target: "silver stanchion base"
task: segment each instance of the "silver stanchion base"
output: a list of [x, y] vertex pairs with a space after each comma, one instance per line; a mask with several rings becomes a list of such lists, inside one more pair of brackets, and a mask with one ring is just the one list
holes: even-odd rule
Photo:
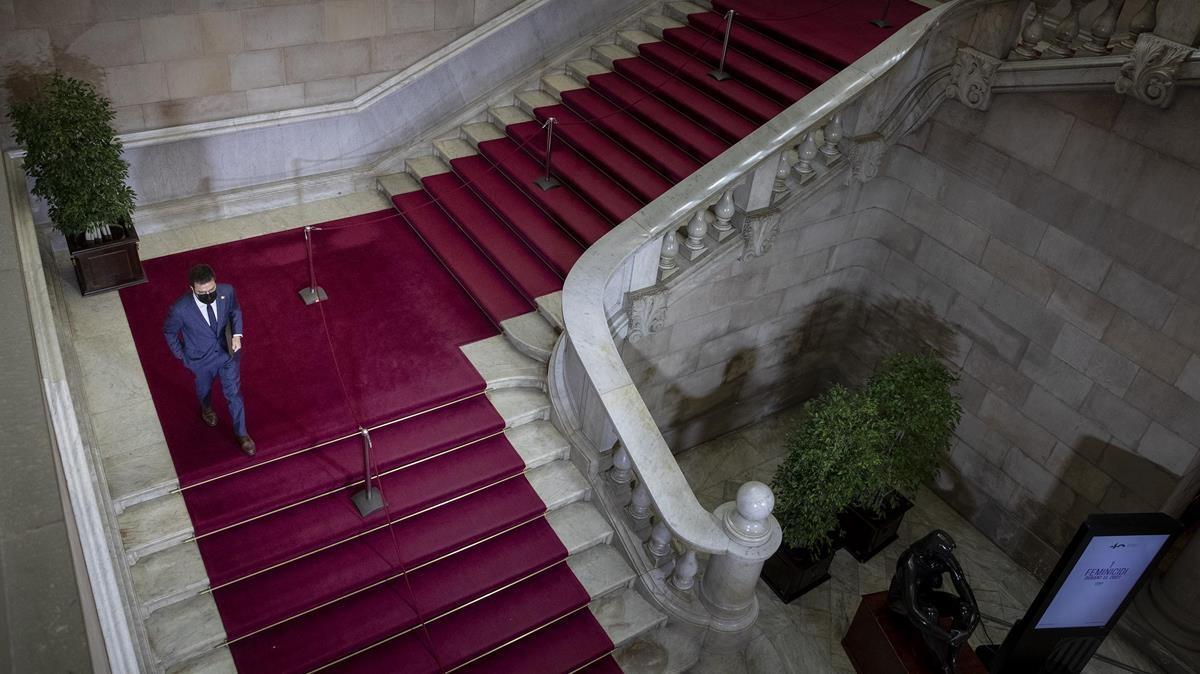
[[731, 75], [723, 70], [717, 69], [718, 70], [713, 70], [708, 73], [709, 76], [718, 81], [724, 81], [730, 79]]
[[307, 287], [299, 291], [299, 295], [306, 305], [311, 305], [315, 303], [328, 300], [328, 296], [321, 286]]
[[893, 25], [885, 19], [881, 18], [881, 19], [872, 20], [868, 22], [880, 28], [888, 28]]
[[362, 517], [366, 517], [384, 507], [381, 490], [372, 487], [368, 487], [356, 493], [352, 496], [352, 500], [356, 508]]
[[534, 181], [535, 185], [539, 187], [542, 191], [547, 191], [561, 186], [561, 182], [556, 179], [555, 177], [545, 176]]

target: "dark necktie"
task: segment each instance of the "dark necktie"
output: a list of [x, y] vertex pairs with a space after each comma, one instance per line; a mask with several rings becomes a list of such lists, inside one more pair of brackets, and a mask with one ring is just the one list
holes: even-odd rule
[[211, 328], [215, 334], [218, 333], [218, 323], [213, 304], [206, 304], [207, 317]]

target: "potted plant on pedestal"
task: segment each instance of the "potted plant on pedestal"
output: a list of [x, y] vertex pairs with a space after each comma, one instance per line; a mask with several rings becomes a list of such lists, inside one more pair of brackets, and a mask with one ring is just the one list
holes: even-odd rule
[[948, 449], [962, 414], [961, 405], [950, 389], [958, 378], [933, 354], [899, 354], [887, 357], [865, 385], [862, 395], [870, 398], [881, 423], [887, 430], [887, 441], [877, 446], [881, 459], [869, 486], [855, 498], [840, 519], [845, 549], [860, 562], [865, 562], [897, 538], [898, 529], [904, 515], [912, 506], [910, 496], [914, 496], [921, 485], [934, 477]]
[[828, 570], [835, 550], [840, 514], [861, 494], [873, 484], [883, 455], [875, 449], [889, 438], [874, 401], [860, 393], [836, 385], [805, 406], [806, 417], [788, 439], [788, 455], [775, 474], [772, 485], [776, 498], [775, 515], [783, 528], [784, 544], [764, 565], [761, 577], [783, 601], [790, 602], [829, 578]]
[[81, 292], [86, 295], [144, 282], [145, 278], [138, 254], [138, 238], [131, 221], [135, 194], [126, 184], [129, 167], [121, 156], [123, 148], [111, 124], [114, 114], [108, 100], [100, 96], [90, 84], [55, 73], [33, 98], [14, 103], [9, 114], [16, 141], [25, 148], [24, 169], [34, 180], [33, 194], [47, 200], [51, 222], [66, 238]]

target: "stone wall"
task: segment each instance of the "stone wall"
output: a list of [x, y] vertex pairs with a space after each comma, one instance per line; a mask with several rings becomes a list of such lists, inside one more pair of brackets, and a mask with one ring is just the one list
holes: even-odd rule
[[625, 348], [625, 359], [673, 448], [677, 451], [814, 393], [831, 381], [859, 382], [884, 352], [933, 344], [959, 372], [964, 415], [955, 445], [935, 486], [953, 505], [1033, 571], [1044, 574], [1087, 513], [1176, 509], [1195, 493], [1200, 472], [1200, 126], [1200, 92], [1185, 91], [1167, 112], [1110, 94], [1006, 95], [984, 114], [947, 101], [931, 122], [890, 152], [882, 176], [864, 186], [837, 187], [785, 214], [780, 235], [767, 256], [732, 263], [705, 283], [671, 296], [664, 330]]
[[19, 87], [29, 74], [53, 67], [95, 83], [113, 101], [119, 131], [133, 131], [350, 100], [514, 5], [520, 0], [0, 0], [0, 66], [5, 80], [0, 97], [0, 108], [6, 108], [11, 89]]

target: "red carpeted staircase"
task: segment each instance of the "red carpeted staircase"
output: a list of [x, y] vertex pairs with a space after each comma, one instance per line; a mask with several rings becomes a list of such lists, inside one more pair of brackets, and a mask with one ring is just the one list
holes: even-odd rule
[[[517, 93], [515, 105], [490, 109], [490, 121], [464, 125], [458, 137], [434, 142], [436, 155], [409, 160], [407, 172], [380, 179], [396, 211], [328, 225], [328, 238], [317, 237], [320, 279], [333, 298], [380, 292], [406, 310], [402, 315], [377, 317], [370, 305], [325, 318], [358, 343], [352, 356], [340, 340], [334, 350], [351, 365], [351, 397], [370, 401], [339, 402], [328, 356], [294, 391], [326, 390], [324, 406], [298, 395], [321, 411], [319, 424], [277, 431], [254, 462], [201, 454], [192, 436], [168, 428], [187, 415], [165, 406], [179, 397], [178, 382], [157, 381], [148, 367], [161, 349], [157, 326], [155, 284], [123, 291], [127, 312], [176, 463], [192, 530], [207, 580], [207, 594], [162, 609], [172, 621], [206, 600], [216, 606], [231, 660], [240, 672], [368, 671], [372, 672], [619, 672], [612, 654], [619, 629], [604, 620], [603, 601], [642, 602], [630, 589], [633, 573], [608, 542], [612, 531], [585, 498], [588, 485], [566, 459], [568, 444], [546, 420], [541, 392], [498, 388], [501, 377], [464, 375], [456, 349], [473, 341], [490, 355], [470, 361], [522, 363], [547, 359], [555, 337], [555, 297], [572, 265], [586, 247], [892, 33], [867, 24], [880, 7], [874, 0], [817, 1], [715, 0], [716, 9], [738, 9], [723, 82], [707, 76], [719, 61], [722, 14], [685, 2], [669, 3], [665, 15], [643, 16], [643, 30], [628, 31], [542, 80], [542, 90]], [[302, 242], [286, 232], [206, 249], [206, 259], [236, 264], [272, 249], [288, 289], [305, 275]], [[361, 487], [362, 441], [354, 432], [357, 424], [372, 425], [374, 462], [388, 508], [362, 518], [348, 496]], [[270, 319], [322, 335], [315, 309], [288, 305]], [[544, 191], [533, 183], [544, 173], [544, 122], [552, 116], [557, 123], [550, 170], [563, 186]], [[149, 261], [150, 270], [172, 275], [196, 258], [190, 253]], [[272, 402], [248, 400], [248, 410], [291, 418], [287, 396]], [[413, 277], [384, 278], [362, 271], [374, 255]], [[899, 0], [890, 17], [899, 26], [923, 9]], [[460, 313], [473, 328], [455, 334], [437, 321]], [[393, 358], [391, 348], [428, 352], [426, 359]], [[342, 258], [325, 250], [338, 236], [347, 237]], [[268, 371], [289, 366], [283, 361], [256, 366]], [[262, 307], [257, 298], [242, 295], [243, 306]], [[149, 556], [184, 553], [147, 547]], [[406, 376], [420, 371], [420, 383], [408, 386]]]

